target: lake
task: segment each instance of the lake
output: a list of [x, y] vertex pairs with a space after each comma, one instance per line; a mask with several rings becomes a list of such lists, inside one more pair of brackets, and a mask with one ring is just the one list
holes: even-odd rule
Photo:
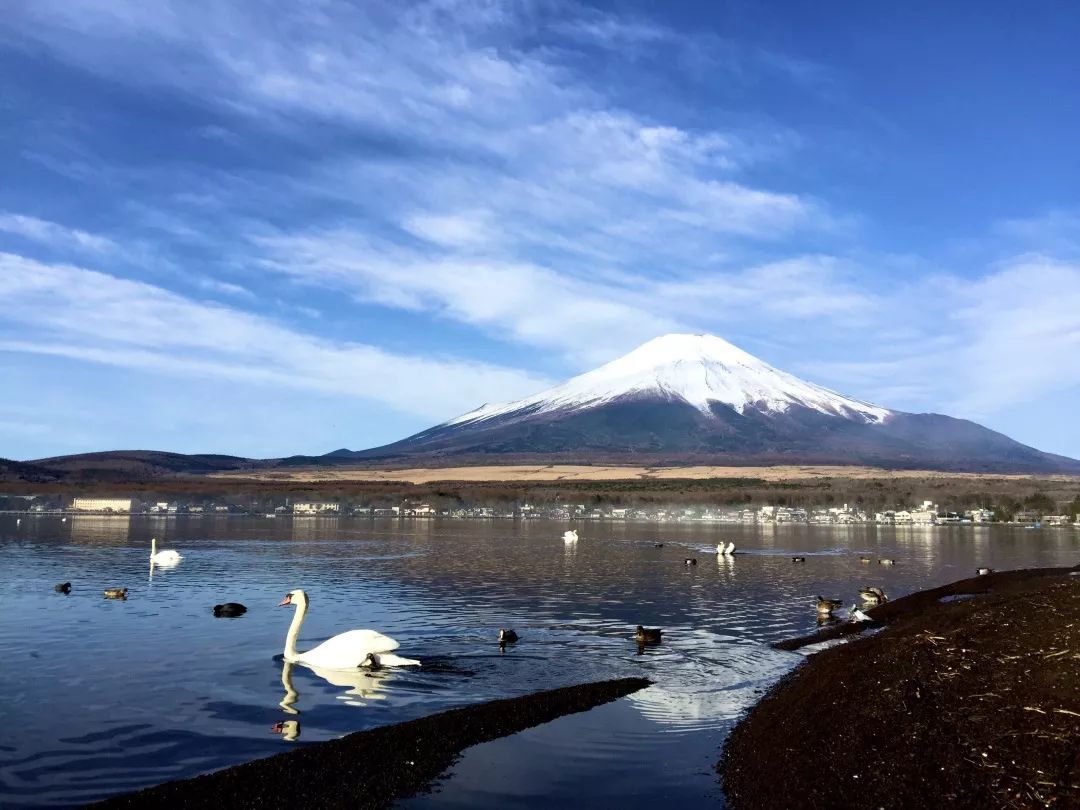
[[[773, 651], [768, 643], [816, 628], [815, 595], [854, 600], [861, 584], [881, 585], [892, 597], [973, 575], [978, 564], [1001, 568], [1076, 565], [1080, 533], [1072, 528], [1033, 530], [987, 526], [915, 527], [602, 523], [576, 524], [582, 538], [572, 547], [562, 542], [563, 522], [313, 518], [20, 516], [0, 514], [0, 645], [6, 684], [0, 711], [0, 806], [68, 806], [262, 757], [296, 746], [468, 704], [588, 681], [633, 675], [649, 677], [656, 685], [614, 703], [469, 750], [434, 794], [407, 801], [411, 807], [531, 807], [556, 802], [597, 807], [655, 806], [658, 800], [713, 807], [722, 799], [713, 769], [726, 733], [758, 696], [802, 659], [798, 654]], [[299, 649], [351, 628], [372, 627], [401, 641], [400, 655], [421, 659], [423, 667], [370, 674], [329, 673], [282, 665], [281, 652], [293, 609], [276, 607], [286, 592], [304, 587], [312, 602]], [[149, 570], [150, 537], [185, 556], [176, 568]], [[664, 642], [640, 653], [631, 636], [636, 623], [664, 628]], [[225, 601], [243, 602], [250, 610], [240, 619], [215, 619], [210, 608]], [[522, 640], [501, 652], [495, 639], [499, 627], [515, 627]], [[731, 560], [714, 554], [718, 541], [734, 541], [741, 553]], [[893, 567], [860, 564], [858, 555], [897, 558]], [[129, 587], [127, 601], [104, 600], [104, 587]], [[52, 585], [68, 580], [71, 594], [54, 593]], [[270, 728], [292, 719], [284, 736]]]

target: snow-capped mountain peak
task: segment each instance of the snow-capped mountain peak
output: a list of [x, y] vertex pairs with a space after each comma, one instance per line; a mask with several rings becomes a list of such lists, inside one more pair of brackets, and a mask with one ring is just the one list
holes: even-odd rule
[[646, 396], [655, 396], [688, 403], [706, 415], [712, 415], [713, 403], [729, 406], [741, 414], [751, 407], [769, 413], [782, 413], [793, 407], [802, 407], [851, 420], [869, 423], [882, 423], [893, 411], [847, 397], [774, 368], [721, 338], [711, 335], [669, 334], [651, 340], [631, 352], [596, 369], [528, 398], [509, 403], [486, 405], [450, 421], [446, 425], [459, 425], [519, 414], [523, 416], [550, 412], [583, 410], [618, 400]]

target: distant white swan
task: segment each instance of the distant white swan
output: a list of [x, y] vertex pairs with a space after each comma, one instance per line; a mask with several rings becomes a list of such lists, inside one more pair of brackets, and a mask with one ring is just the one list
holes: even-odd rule
[[183, 557], [175, 550], [167, 550], [157, 551], [156, 537], [151, 539], [151, 553], [150, 558], [151, 562], [160, 565], [166, 566], [178, 563]]
[[726, 545], [722, 543], [718, 544], [716, 548], [719, 555], [733, 555], [735, 552], [735, 545], [733, 541], [726, 544]]
[[296, 641], [309, 606], [308, 597], [302, 589], [296, 589], [286, 595], [279, 606], [294, 605], [296, 610], [285, 641], [284, 658], [286, 662], [303, 664], [330, 670], [353, 670], [364, 666], [370, 656], [378, 666], [388, 667], [403, 666], [420, 666], [419, 660], [402, 658], [391, 653], [400, 646], [397, 641], [374, 630], [364, 629], [351, 630], [333, 637], [306, 652], [297, 652]]
[[578, 534], [576, 530], [569, 530], [563, 533], [563, 539], [565, 543], [574, 543], [578, 541]]

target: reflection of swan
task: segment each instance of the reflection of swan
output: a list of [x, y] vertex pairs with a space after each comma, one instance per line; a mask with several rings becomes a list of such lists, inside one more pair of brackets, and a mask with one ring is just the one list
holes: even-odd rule
[[295, 720], [286, 720], [275, 724], [271, 729], [272, 733], [276, 733], [281, 734], [284, 740], [291, 742], [296, 740], [300, 734], [300, 728], [299, 721]]
[[577, 530], [569, 530], [563, 533], [563, 539], [565, 543], [575, 543], [579, 540]]
[[391, 653], [400, 646], [397, 641], [376, 631], [367, 629], [352, 630], [335, 636], [306, 652], [297, 652], [296, 641], [307, 611], [309, 602], [306, 593], [299, 588], [288, 593], [279, 606], [296, 605], [296, 612], [287, 634], [284, 651], [285, 661], [292, 663], [301, 663], [314, 667], [337, 670], [354, 670], [364, 665], [369, 655], [374, 655], [381, 666], [418, 666], [420, 661], [403, 658]]
[[[366, 705], [366, 701], [386, 699], [382, 691], [392, 677], [388, 672], [382, 670], [374, 672], [363, 670], [335, 670], [305, 665], [313, 673], [334, 686], [346, 688], [346, 692], [339, 697], [350, 705], [359, 706]], [[285, 695], [278, 705], [286, 712], [294, 715], [299, 713], [295, 706], [300, 696], [294, 685], [292, 675], [296, 664], [284, 662], [281, 677], [281, 683], [285, 690]]]
[[180, 561], [183, 557], [175, 550], [163, 550], [159, 552], [157, 550], [156, 538], [152, 538], [151, 543], [151, 553], [150, 558], [153, 563], [164, 566], [174, 565]]

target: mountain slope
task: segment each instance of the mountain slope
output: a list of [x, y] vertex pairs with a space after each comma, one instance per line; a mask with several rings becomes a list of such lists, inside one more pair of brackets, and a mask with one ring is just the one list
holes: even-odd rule
[[110, 451], [54, 457], [35, 460], [31, 464], [61, 476], [99, 480], [121, 480], [149, 478], [179, 474], [198, 474], [230, 470], [253, 469], [273, 462], [259, 462], [234, 456], [210, 454], [185, 454], [156, 451]]
[[630, 461], [655, 463], [818, 464], [866, 464], [886, 467], [999, 472], [1080, 473], [1080, 462], [1036, 450], [969, 421], [933, 414], [909, 414], [858, 401], [778, 370], [721, 339], [706, 335], [668, 335], [649, 342], [627, 355], [534, 396], [511, 403], [487, 405], [388, 446], [360, 452], [334, 451], [333, 461], [356, 460], [443, 463], [448, 460]]

